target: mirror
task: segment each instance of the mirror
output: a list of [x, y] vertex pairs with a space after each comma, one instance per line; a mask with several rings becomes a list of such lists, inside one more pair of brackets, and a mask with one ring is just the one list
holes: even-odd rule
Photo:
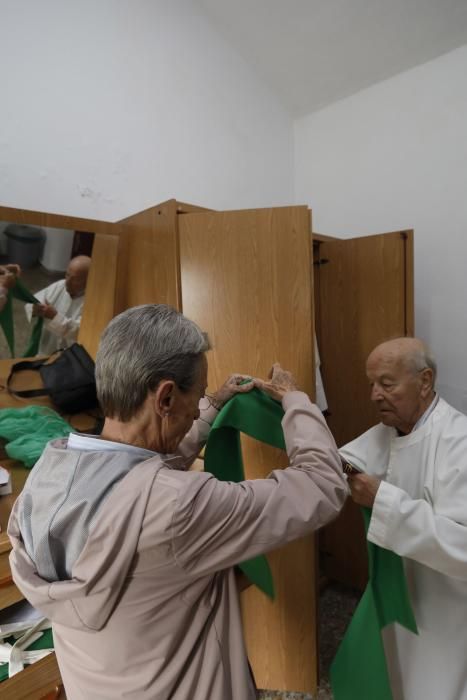
[[[91, 256], [94, 239], [94, 232], [74, 229], [28, 225], [6, 221], [0, 221], [0, 264], [17, 263], [22, 267], [21, 282], [33, 294], [64, 278], [67, 267], [71, 259], [81, 255]], [[24, 302], [13, 298], [13, 310], [15, 341], [15, 356], [21, 358], [28, 344], [32, 326], [26, 314]], [[79, 309], [84, 301], [84, 294], [77, 294], [70, 307], [71, 318], [78, 318]], [[2, 330], [0, 328], [0, 359], [6, 359], [11, 356], [7, 341]], [[43, 335], [44, 346], [41, 351], [47, 354], [52, 352], [52, 339], [47, 345], [44, 332]]]

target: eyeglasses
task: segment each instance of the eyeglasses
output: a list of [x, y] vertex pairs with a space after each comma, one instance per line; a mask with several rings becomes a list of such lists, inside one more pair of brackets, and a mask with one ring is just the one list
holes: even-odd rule
[[200, 400], [199, 404], [199, 408], [206, 411], [210, 406], [219, 411], [222, 408], [223, 404], [216, 399], [215, 396], [206, 393]]

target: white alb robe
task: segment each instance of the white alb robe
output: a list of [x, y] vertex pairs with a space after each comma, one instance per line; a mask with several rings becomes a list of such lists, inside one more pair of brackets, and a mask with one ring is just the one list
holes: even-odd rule
[[368, 533], [368, 540], [404, 557], [404, 565], [413, 608], [419, 632], [418, 637], [397, 624], [389, 626], [384, 632], [385, 649], [395, 700], [467, 700], [467, 417], [440, 399], [424, 424], [408, 435], [399, 438], [395, 429], [379, 424], [342, 448], [342, 456], [368, 473], [384, 480], [378, 489]]
[[[42, 303], [46, 302], [55, 307], [57, 314], [53, 319], [45, 319], [38, 353], [42, 355], [48, 355], [59, 349], [67, 347], [77, 340], [84, 300], [84, 295], [73, 298], [66, 292], [65, 280], [59, 280], [33, 295]], [[26, 315], [31, 322], [32, 316], [32, 304], [25, 304]]]
[[315, 402], [323, 413], [325, 411], [328, 409], [328, 405], [324, 387], [324, 385], [320, 368], [321, 364], [316, 334], [314, 334], [314, 345], [315, 367], [315, 386], [316, 398]]

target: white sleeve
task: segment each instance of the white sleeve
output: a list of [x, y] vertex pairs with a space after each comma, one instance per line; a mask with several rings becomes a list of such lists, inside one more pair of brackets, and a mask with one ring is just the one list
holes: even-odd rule
[[207, 408], [200, 408], [200, 418], [194, 422], [192, 427], [180, 443], [177, 449], [177, 454], [183, 458], [186, 468], [189, 468], [198, 456], [201, 449], [207, 441], [211, 426], [219, 412], [210, 404]]
[[76, 319], [72, 319], [59, 312], [58, 311], [53, 319], [45, 319], [44, 324], [45, 328], [52, 333], [62, 339], [66, 340], [68, 345], [76, 341], [80, 327], [81, 315]]
[[32, 314], [33, 304], [31, 303], [27, 303], [29, 304], [25, 304], [24, 308], [28, 321], [31, 322], [32, 318]]
[[460, 435], [450, 450], [441, 450], [440, 461], [436, 476], [432, 494], [425, 492], [425, 499], [413, 499], [403, 490], [386, 482], [381, 483], [375, 499], [368, 535], [368, 540], [378, 545], [391, 550], [400, 555], [414, 560], [450, 577], [467, 581], [467, 436], [460, 440]]
[[[47, 291], [49, 287], [41, 290], [33, 294], [36, 299], [40, 303], [44, 303], [46, 297]], [[32, 318], [33, 303], [26, 303], [24, 308], [28, 321], [31, 322]]]
[[367, 456], [368, 450], [368, 437], [373, 428], [371, 429], [354, 440], [339, 448], [339, 453], [342, 459], [347, 461], [362, 471], [363, 472], [368, 473], [368, 460]]
[[325, 392], [324, 385], [320, 368], [321, 364], [319, 350], [317, 342], [316, 333], [314, 335], [315, 368], [315, 381], [316, 403], [322, 412], [326, 411], [328, 408], [328, 404]]

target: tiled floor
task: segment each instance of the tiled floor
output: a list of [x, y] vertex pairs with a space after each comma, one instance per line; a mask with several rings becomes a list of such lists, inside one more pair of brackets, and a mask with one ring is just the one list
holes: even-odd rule
[[360, 593], [337, 583], [329, 583], [321, 593], [319, 607], [320, 621], [319, 636], [320, 658], [320, 686], [317, 698], [321, 700], [332, 700], [333, 697], [329, 682], [329, 670], [334, 657], [352, 616], [360, 597]]
[[335, 583], [329, 583], [321, 593], [319, 606], [320, 622], [319, 636], [320, 658], [320, 684], [317, 696], [313, 699], [311, 695], [296, 693], [279, 693], [271, 691], [261, 691], [260, 700], [334, 700], [329, 681], [329, 668], [359, 599], [358, 592]]

